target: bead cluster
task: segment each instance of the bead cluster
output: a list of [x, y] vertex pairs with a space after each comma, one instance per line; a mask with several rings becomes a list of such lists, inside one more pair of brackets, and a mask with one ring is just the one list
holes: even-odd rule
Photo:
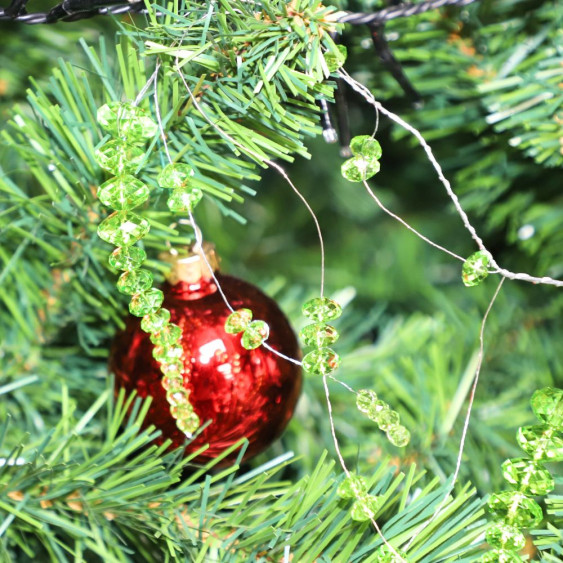
[[191, 185], [190, 182], [194, 174], [193, 168], [186, 164], [180, 163], [169, 163], [161, 172], [157, 178], [157, 182], [161, 188], [172, 190], [170, 195], [167, 200], [167, 204], [170, 210], [175, 213], [182, 213], [191, 212], [201, 199], [203, 195], [200, 189]]
[[489, 255], [483, 251], [478, 251], [467, 258], [462, 267], [462, 280], [465, 286], [469, 287], [479, 285], [486, 279], [489, 274], [488, 268], [490, 260]]
[[378, 398], [376, 393], [371, 390], [360, 390], [357, 395], [356, 402], [358, 410], [365, 414], [373, 421], [378, 424], [379, 428], [386, 433], [387, 437], [392, 444], [398, 447], [403, 447], [407, 445], [410, 440], [410, 434], [409, 430], [400, 424], [400, 417], [398, 413], [390, 408], [389, 404]]
[[525, 546], [525, 537], [521, 529], [536, 527], [543, 519], [543, 513], [539, 504], [530, 497], [548, 494], [554, 487], [554, 479], [542, 462], [563, 461], [563, 390], [547, 387], [535, 392], [531, 399], [532, 410], [542, 424], [519, 428], [517, 439], [521, 447], [530, 457], [509, 459], [502, 464], [503, 477], [512, 485], [513, 489], [491, 495], [488, 501], [489, 509], [496, 519], [486, 531], [486, 541], [494, 548], [482, 557], [481, 561], [485, 563], [515, 563], [523, 561], [517, 553]]
[[241, 344], [245, 349], [250, 350], [256, 349], [266, 341], [269, 336], [269, 326], [265, 321], [259, 320], [252, 321], [253, 314], [250, 309], [244, 308], [233, 312], [227, 318], [225, 324], [225, 331], [229, 334], [235, 334], [242, 333]]
[[302, 306], [302, 311], [305, 316], [315, 322], [304, 327], [300, 332], [300, 336], [306, 346], [315, 348], [306, 354], [302, 361], [303, 368], [307, 373], [325, 376], [336, 370], [340, 363], [340, 357], [328, 346], [337, 341], [339, 334], [332, 326], [327, 324], [326, 321], [331, 321], [340, 317], [342, 313], [340, 305], [335, 301], [325, 297], [318, 297], [308, 301]]
[[[153, 356], [159, 363], [163, 375], [162, 382], [171, 413], [181, 431], [190, 436], [199, 427], [200, 421], [189, 400], [189, 392], [184, 386], [183, 350], [181, 343], [182, 332], [180, 327], [170, 322], [170, 312], [161, 306], [164, 298], [163, 292], [153, 286], [153, 277], [150, 271], [140, 268], [147, 257], [143, 249], [134, 245], [149, 232], [150, 226], [148, 220], [130, 211], [146, 201], [149, 196], [149, 188], [133, 174], [145, 158], [144, 146], [149, 138], [154, 137], [157, 131], [157, 125], [142, 109], [128, 103], [112, 102], [99, 108], [97, 118], [101, 126], [114, 137], [99, 148], [95, 153], [95, 159], [101, 167], [115, 175], [99, 187], [97, 194], [101, 203], [116, 210], [98, 226], [98, 235], [105, 241], [117, 246], [108, 259], [111, 267], [122, 272], [116, 285], [120, 292], [130, 296], [129, 310], [134, 316], [142, 317], [141, 329], [150, 334], [151, 341], [154, 345]], [[160, 178], [169, 167], [165, 167]]]
[[353, 138], [350, 143], [350, 150], [354, 156], [344, 162], [341, 167], [341, 172], [344, 178], [352, 182], [362, 182], [374, 176], [380, 169], [380, 165], [379, 160], [382, 154], [382, 150], [378, 141], [367, 135], [361, 135]]
[[367, 490], [367, 486], [364, 478], [353, 473], [349, 473], [347, 477], [341, 482], [337, 489], [337, 495], [341, 498], [346, 500], [350, 499], [354, 501], [350, 513], [352, 519], [361, 522], [373, 519], [381, 503], [379, 497], [369, 494]]

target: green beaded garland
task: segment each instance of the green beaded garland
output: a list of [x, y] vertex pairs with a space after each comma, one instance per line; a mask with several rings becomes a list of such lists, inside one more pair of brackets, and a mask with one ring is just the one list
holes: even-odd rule
[[122, 294], [132, 295], [148, 290], [152, 285], [153, 281], [153, 277], [150, 271], [142, 269], [138, 269], [136, 270], [132, 270], [122, 273], [117, 282], [117, 288]]
[[167, 374], [162, 377], [161, 383], [163, 388], [167, 391], [172, 391], [177, 390], [182, 388], [184, 383], [182, 374], [180, 373], [178, 374]]
[[517, 440], [521, 448], [525, 451], [535, 460], [559, 461], [563, 460], [563, 437], [556, 432], [554, 428], [546, 424], [523, 427], [518, 428]]
[[322, 347], [329, 346], [337, 341], [339, 337], [339, 335], [335, 328], [324, 323], [316, 323], [305, 326], [300, 332], [300, 336], [306, 346]]
[[392, 427], [399, 425], [400, 419], [399, 414], [395, 411], [389, 408], [383, 410], [378, 414], [377, 419], [377, 424], [381, 430], [386, 431]]
[[126, 137], [128, 142], [140, 142], [155, 136], [158, 131], [158, 126], [142, 109], [125, 102], [111, 102], [100, 107], [97, 112], [97, 120], [100, 125], [114, 136], [119, 137]]
[[337, 369], [340, 363], [340, 358], [331, 348], [320, 348], [310, 352], [302, 359], [302, 368], [308, 373], [315, 375], [328, 375]]
[[502, 465], [502, 470], [504, 478], [510, 483], [516, 486], [521, 492], [534, 495], [545, 495], [554, 489], [554, 480], [549, 471], [542, 466], [541, 464], [530, 459], [517, 458], [506, 460]]
[[196, 432], [200, 425], [200, 420], [196, 413], [192, 411], [187, 417], [177, 419], [176, 423], [179, 430], [185, 434], [190, 437]]
[[111, 267], [118, 270], [132, 270], [140, 267], [147, 257], [146, 253], [141, 247], [134, 246], [117, 247], [109, 257], [108, 261]]
[[252, 319], [253, 315], [251, 309], [244, 308], [233, 312], [227, 318], [225, 322], [224, 328], [226, 333], [231, 334], [236, 334], [244, 331], [248, 326]]
[[269, 327], [267, 323], [261, 320], [257, 320], [249, 323], [242, 336], [241, 343], [245, 349], [250, 350], [257, 348], [269, 337]]
[[368, 414], [372, 410], [372, 406], [377, 399], [377, 394], [371, 390], [363, 389], [358, 392], [356, 399], [356, 405], [359, 411]]
[[133, 296], [129, 305], [129, 310], [132, 315], [142, 317], [156, 312], [160, 307], [163, 301], [164, 296], [161, 290], [153, 288]]
[[380, 168], [380, 163], [374, 158], [357, 155], [345, 161], [341, 167], [341, 173], [344, 178], [352, 182], [361, 182], [369, 179], [379, 172]]
[[376, 552], [374, 561], [381, 563], [402, 563], [408, 560], [407, 556], [405, 552], [401, 550], [396, 549], [394, 554], [387, 546], [383, 545]]
[[516, 527], [502, 522], [496, 522], [487, 529], [485, 536], [487, 543], [493, 547], [498, 548], [515, 551], [519, 551], [524, 548], [526, 541], [524, 534]]
[[537, 418], [541, 421], [563, 431], [563, 390], [547, 387], [536, 391], [532, 396], [531, 401], [532, 409]]
[[337, 494], [341, 499], [355, 499], [361, 495], [365, 495], [367, 492], [367, 487], [365, 479], [362, 476], [351, 473], [338, 485]]
[[523, 561], [516, 552], [510, 550], [500, 549], [494, 549], [484, 554], [480, 561], [483, 563], [522, 563]]
[[409, 430], [405, 427], [399, 424], [388, 427], [387, 432], [386, 432], [388, 440], [397, 447], [404, 447], [409, 443], [411, 435]]
[[167, 201], [167, 204], [170, 210], [175, 213], [185, 213], [193, 210], [202, 198], [204, 193], [198, 188], [193, 188], [185, 189], [181, 188], [179, 189], [174, 189]]
[[381, 503], [379, 498], [373, 495], [366, 494], [359, 497], [353, 504], [350, 513], [352, 519], [361, 522], [367, 521], [373, 519]]
[[504, 492], [492, 494], [488, 500], [488, 505], [494, 516], [518, 527], [536, 527], [543, 519], [543, 513], [541, 508], [537, 502], [518, 491], [504, 491]]
[[182, 330], [177, 324], [170, 323], [162, 328], [159, 332], [154, 332], [150, 335], [150, 339], [153, 344], [161, 346], [168, 346], [177, 343], [181, 339], [182, 335]]
[[465, 286], [470, 287], [479, 285], [488, 275], [488, 268], [490, 260], [489, 255], [483, 251], [478, 251], [467, 258], [462, 267], [462, 280]]
[[151, 333], [160, 331], [170, 320], [170, 313], [166, 308], [162, 308], [155, 312], [150, 313], [143, 317], [141, 321], [141, 328], [144, 332]]
[[365, 135], [360, 135], [353, 138], [350, 143], [350, 149], [353, 155], [357, 156], [360, 155], [367, 158], [372, 158], [379, 160], [382, 155], [382, 150], [379, 142], [371, 136]]
[[103, 220], [98, 227], [98, 236], [103, 240], [117, 246], [128, 246], [133, 244], [145, 236], [150, 231], [150, 226], [147, 220], [140, 216], [128, 211], [116, 211]]
[[167, 400], [171, 407], [175, 407], [181, 405], [189, 405], [189, 394], [188, 390], [183, 387], [182, 388], [176, 389], [172, 391], [168, 391], [166, 395]]
[[175, 419], [185, 419], [189, 417], [194, 411], [192, 405], [188, 403], [180, 403], [182, 404], [175, 405], [170, 408], [170, 412]]
[[390, 411], [389, 405], [383, 400], [378, 399], [373, 401], [367, 413], [366, 413], [368, 417], [374, 422], [378, 424], [381, 416]]
[[302, 308], [302, 313], [307, 317], [316, 322], [321, 322], [334, 320], [340, 317], [342, 313], [342, 310], [339, 304], [334, 300], [324, 297], [318, 297], [310, 300], [305, 303]]
[[129, 144], [122, 140], [110, 140], [95, 151], [94, 158], [100, 167], [116, 175], [131, 174], [139, 167], [145, 157], [145, 150], [139, 146]]
[[178, 344], [170, 344], [166, 345], [158, 345], [153, 348], [152, 354], [155, 359], [161, 363], [167, 364], [170, 362], [180, 361], [183, 356], [183, 347]]
[[160, 187], [167, 189], [182, 189], [187, 187], [190, 180], [194, 173], [193, 167], [183, 163], [170, 163], [161, 171], [157, 178], [157, 182]]
[[117, 210], [128, 210], [137, 207], [146, 201], [149, 196], [149, 188], [141, 181], [131, 175], [127, 174], [115, 177], [103, 183], [99, 188], [97, 194], [98, 198], [102, 204]]

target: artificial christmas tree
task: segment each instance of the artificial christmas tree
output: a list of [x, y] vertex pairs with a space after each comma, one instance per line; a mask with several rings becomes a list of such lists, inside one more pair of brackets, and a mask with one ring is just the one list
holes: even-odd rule
[[[0, 496], [2, 556], [5, 560], [390, 561], [562, 560], [558, 428], [534, 429], [528, 401], [535, 389], [562, 387], [560, 205], [556, 167], [561, 165], [561, 7], [555, 1], [431, 1], [402, 6], [351, 2], [327, 6], [311, 1], [224, 2], [113, 6], [63, 4], [42, 15], [38, 7], [16, 1], [0, 13], [2, 23], [2, 115], [0, 244], [1, 438]], [[110, 345], [130, 306], [143, 316], [164, 315], [157, 287], [171, 268], [158, 257], [167, 249], [201, 244], [201, 231], [216, 243], [229, 270], [275, 298], [305, 340], [303, 394], [285, 434], [272, 448], [240, 468], [248, 445], [243, 439], [200, 465], [206, 446], [186, 454], [145, 423], [150, 403], [116, 388], [107, 368]], [[541, 442], [548, 429], [555, 489], [522, 486], [518, 445]], [[302, 319], [301, 306], [310, 303], [343, 305], [340, 319]], [[173, 324], [157, 328], [150, 317], [153, 340], [181, 337]], [[269, 343], [263, 326], [246, 338], [262, 352]], [[483, 509], [489, 492], [494, 515], [505, 519], [489, 526]], [[516, 522], [516, 504], [530, 507], [533, 521]], [[65, 20], [52, 30], [24, 24]], [[35, 75], [25, 100], [22, 87], [27, 72]], [[121, 12], [141, 12], [116, 21], [102, 16]], [[79, 35], [89, 36], [82, 52], [73, 47]], [[108, 265], [108, 241], [119, 246]], [[515, 490], [503, 493], [503, 472]], [[537, 484], [550, 481], [539, 466]], [[221, 469], [226, 459], [240, 463]]]

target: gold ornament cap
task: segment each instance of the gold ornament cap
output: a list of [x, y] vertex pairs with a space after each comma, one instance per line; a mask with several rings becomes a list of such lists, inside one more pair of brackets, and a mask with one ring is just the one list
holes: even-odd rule
[[196, 283], [202, 279], [207, 281], [213, 278], [213, 272], [217, 271], [219, 267], [219, 259], [215, 252], [215, 248], [213, 244], [204, 241], [201, 245], [197, 243], [190, 247], [186, 247], [182, 249], [173, 249], [159, 255], [159, 259], [172, 265], [170, 270], [166, 275], [166, 279], [171, 285], [175, 285], [180, 282], [191, 283]]

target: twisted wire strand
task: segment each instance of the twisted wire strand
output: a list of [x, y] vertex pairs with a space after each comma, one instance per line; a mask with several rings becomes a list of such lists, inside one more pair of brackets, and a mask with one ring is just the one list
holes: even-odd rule
[[[48, 12], [26, 13], [26, 1], [13, 1], [9, 8], [0, 8], [0, 21], [13, 21], [26, 24], [44, 24], [55, 23], [59, 21], [70, 22], [102, 15], [108, 16], [129, 13], [141, 14], [147, 12], [143, 1], [133, 2], [110, 6], [112, 0], [103, 2], [104, 7], [98, 7], [95, 0], [65, 0], [54, 7]], [[406, 3], [389, 7], [373, 13], [353, 12], [345, 12], [339, 17], [338, 22], [354, 25], [360, 25], [381, 24], [396, 18], [409, 17], [446, 6], [465, 6], [478, 0], [429, 0], [418, 4]]]
[[388, 7], [379, 11], [370, 13], [356, 12], [347, 12], [337, 20], [341, 23], [347, 23], [353, 25], [366, 25], [381, 24], [391, 20], [403, 17], [409, 17], [446, 6], [466, 6], [478, 0], [428, 0], [428, 1], [415, 4], [406, 3]]

